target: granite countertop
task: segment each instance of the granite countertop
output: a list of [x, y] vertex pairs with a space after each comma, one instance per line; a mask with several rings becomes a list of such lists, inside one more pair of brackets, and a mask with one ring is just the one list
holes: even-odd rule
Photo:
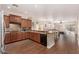
[[32, 32], [44, 34], [53, 34], [55, 32], [59, 32], [57, 30], [47, 31], [40, 31], [36, 30], [32, 30], [28, 32]]
[[16, 32], [32, 32], [44, 34], [51, 34], [55, 32], [59, 32], [56, 30], [49, 31], [45, 31], [33, 30], [29, 30], [27, 31], [7, 31], [4, 33]]

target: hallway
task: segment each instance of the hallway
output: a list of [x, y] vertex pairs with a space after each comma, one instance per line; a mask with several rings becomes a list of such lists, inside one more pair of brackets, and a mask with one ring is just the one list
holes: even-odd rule
[[[64, 36], [62, 35], [60, 35], [60, 39], [56, 41], [55, 45], [51, 48], [49, 49], [48, 49], [45, 47], [35, 42], [28, 40], [20, 41], [15, 43], [7, 44], [6, 47], [6, 51], [7, 53], [16, 54], [14, 53], [19, 54], [78, 54], [79, 52], [79, 48], [78, 48], [76, 43], [75, 42], [77, 41], [73, 42], [71, 41]], [[72, 39], [73, 39], [73, 38], [72, 37]]]

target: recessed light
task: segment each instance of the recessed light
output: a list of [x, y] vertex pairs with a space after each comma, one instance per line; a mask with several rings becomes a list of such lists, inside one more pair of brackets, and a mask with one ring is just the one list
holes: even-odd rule
[[8, 6], [7, 8], [10, 9], [12, 7]]
[[37, 4], [34, 5], [36, 9], [38, 6]]

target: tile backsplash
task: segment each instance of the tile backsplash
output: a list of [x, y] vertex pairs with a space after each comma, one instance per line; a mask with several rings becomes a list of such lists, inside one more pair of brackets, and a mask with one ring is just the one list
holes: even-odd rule
[[9, 28], [6, 28], [5, 31], [21, 31], [20, 25], [14, 24], [9, 24]]

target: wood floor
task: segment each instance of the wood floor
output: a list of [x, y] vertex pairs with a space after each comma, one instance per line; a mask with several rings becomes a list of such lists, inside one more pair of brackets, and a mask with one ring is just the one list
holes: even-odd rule
[[68, 39], [62, 36], [61, 35], [60, 39], [57, 40], [55, 44], [52, 48], [48, 49], [46, 47], [42, 45], [27, 39], [27, 40], [17, 42], [9, 44], [5, 46], [5, 49], [8, 54], [78, 54], [79, 53], [79, 49], [77, 43], [76, 42], [78, 41], [74, 40], [76, 41], [71, 41]]

